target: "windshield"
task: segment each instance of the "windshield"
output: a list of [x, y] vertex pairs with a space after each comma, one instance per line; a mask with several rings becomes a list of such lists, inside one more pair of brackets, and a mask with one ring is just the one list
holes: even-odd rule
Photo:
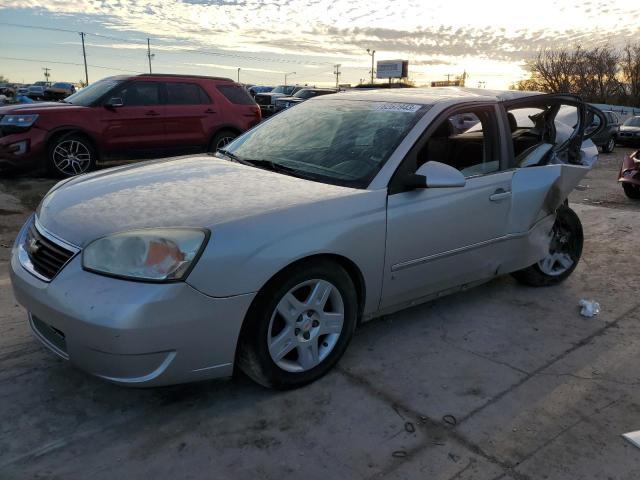
[[398, 145], [429, 107], [425, 105], [348, 100], [307, 101], [292, 109], [286, 110], [238, 138], [227, 147], [227, 153], [241, 161], [268, 163], [275, 170], [279, 167], [299, 176], [322, 182], [359, 188], [366, 188], [370, 182]]
[[106, 79], [94, 83], [80, 90], [74, 94], [66, 98], [65, 102], [81, 106], [89, 106], [113, 88], [123, 82], [120, 80]]
[[625, 126], [640, 127], [640, 117], [633, 117], [628, 119], [622, 124]]

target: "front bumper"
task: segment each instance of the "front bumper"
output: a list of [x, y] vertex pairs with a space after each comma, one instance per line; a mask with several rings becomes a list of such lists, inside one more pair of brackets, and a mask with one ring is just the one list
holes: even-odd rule
[[8, 165], [14, 167], [31, 167], [37, 165], [42, 165], [45, 157], [46, 149], [46, 140], [47, 132], [37, 128], [32, 128], [24, 132], [0, 136], [0, 165]]
[[629, 135], [631, 134], [621, 133], [617, 136], [616, 143], [621, 145], [628, 146], [633, 146], [640, 145], [640, 135], [635, 134]]
[[215, 298], [204, 295], [186, 283], [156, 284], [129, 281], [101, 276], [82, 270], [80, 256], [76, 255], [51, 282], [44, 282], [23, 269], [15, 250], [11, 259], [10, 275], [16, 299], [29, 311], [29, 321], [36, 337], [50, 349], [80, 369], [117, 384], [132, 386], [160, 386], [232, 375], [237, 339], [246, 313], [255, 295], [249, 294], [223, 298]]
[[640, 152], [635, 152], [630, 155], [624, 158], [620, 170], [619, 175], [618, 182], [627, 183], [631, 183], [636, 185], [640, 185], [640, 162], [636, 163], [633, 158], [637, 158], [640, 154]]

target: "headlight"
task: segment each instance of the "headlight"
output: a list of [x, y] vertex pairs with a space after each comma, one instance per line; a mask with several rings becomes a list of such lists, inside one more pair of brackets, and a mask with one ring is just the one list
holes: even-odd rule
[[83, 267], [87, 270], [97, 273], [127, 278], [159, 282], [164, 281], [176, 281], [185, 277], [200, 254], [206, 242], [208, 232], [197, 229], [164, 228], [158, 229], [138, 230], [115, 234], [94, 241], [85, 248], [83, 254]]
[[0, 122], [0, 127], [6, 127], [27, 128], [32, 126], [38, 118], [39, 114], [35, 114], [15, 115], [12, 114], [3, 116]]

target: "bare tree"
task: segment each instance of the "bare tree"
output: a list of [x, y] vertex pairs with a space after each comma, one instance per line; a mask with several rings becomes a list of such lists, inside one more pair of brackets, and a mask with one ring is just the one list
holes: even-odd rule
[[621, 64], [622, 77], [625, 85], [625, 93], [634, 105], [640, 105], [640, 42], [634, 44], [628, 43], [622, 50], [620, 62]]
[[529, 79], [522, 80], [513, 85], [516, 89], [538, 90], [551, 93], [569, 93], [579, 95], [587, 101], [601, 103], [619, 102], [628, 103], [630, 99], [626, 98], [624, 82], [627, 69], [637, 80], [636, 89], [640, 94], [640, 45], [634, 51], [632, 46], [627, 53], [629, 68], [625, 69], [625, 52], [621, 52], [610, 46], [607, 45], [585, 49], [579, 46], [572, 50], [565, 49], [553, 50], [546, 49], [540, 51], [535, 59], [528, 65], [531, 75]]

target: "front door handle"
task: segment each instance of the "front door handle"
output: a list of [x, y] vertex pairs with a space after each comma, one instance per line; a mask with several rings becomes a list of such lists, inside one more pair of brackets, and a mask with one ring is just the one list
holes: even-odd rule
[[507, 191], [505, 190], [500, 188], [495, 191], [491, 196], [490, 194], [489, 200], [494, 202], [498, 202], [507, 198], [511, 197], [511, 191]]
[[147, 112], [146, 111], [145, 115], [150, 116], [157, 116], [161, 114], [155, 111], [152, 110]]

